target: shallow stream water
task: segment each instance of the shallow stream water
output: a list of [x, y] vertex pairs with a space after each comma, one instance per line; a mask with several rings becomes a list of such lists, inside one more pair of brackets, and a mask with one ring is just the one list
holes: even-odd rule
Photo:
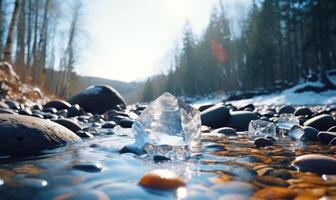
[[[290, 163], [296, 156], [309, 153], [318, 153], [335, 156], [335, 151], [328, 146], [323, 146], [313, 143], [302, 145], [281, 137], [275, 145], [260, 149], [256, 148], [253, 143], [253, 138], [249, 138], [246, 133], [241, 133], [237, 136], [230, 137], [209, 133], [203, 133], [203, 153], [187, 161], [171, 161], [163, 163], [155, 163], [150, 159], [143, 156], [138, 156], [130, 153], [122, 154], [117, 153], [123, 146], [134, 142], [130, 129], [113, 129], [113, 134], [100, 136], [89, 139], [79, 144], [74, 144], [45, 151], [40, 155], [21, 159], [13, 159], [6, 157], [0, 158], [0, 199], [52, 199], [56, 200], [71, 199], [98, 199], [102, 200], [113, 199], [216, 199], [249, 198], [259, 189], [271, 186], [279, 186], [292, 188], [299, 192], [301, 191], [323, 188], [323, 195], [336, 195], [336, 182], [325, 181], [322, 177], [309, 173], [300, 173]], [[160, 191], [147, 189], [138, 185], [140, 178], [148, 171], [161, 168], [170, 170], [184, 178], [187, 187], [172, 191]], [[306, 180], [302, 180], [302, 176], [311, 177]]]

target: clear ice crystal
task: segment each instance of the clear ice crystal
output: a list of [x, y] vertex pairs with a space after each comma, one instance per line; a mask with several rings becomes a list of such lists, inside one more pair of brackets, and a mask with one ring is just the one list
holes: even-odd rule
[[290, 114], [281, 114], [278, 119], [277, 124], [278, 128], [283, 130], [288, 131], [295, 125], [299, 125], [300, 123], [299, 119], [297, 119], [294, 115]]
[[132, 127], [132, 131], [134, 134], [137, 147], [144, 150], [148, 154], [152, 156], [157, 155], [163, 155], [175, 159], [188, 159], [192, 153], [198, 153], [201, 149], [201, 125], [200, 112], [196, 109], [184, 103], [170, 93], [164, 93], [150, 104], [142, 113], [134, 123]]
[[251, 134], [258, 136], [269, 136], [276, 137], [276, 128], [275, 123], [262, 120], [252, 120], [249, 124], [248, 132]]
[[297, 140], [301, 140], [301, 136], [302, 137], [304, 133], [304, 130], [301, 126], [295, 125], [289, 130], [289, 135], [290, 137], [295, 139]]

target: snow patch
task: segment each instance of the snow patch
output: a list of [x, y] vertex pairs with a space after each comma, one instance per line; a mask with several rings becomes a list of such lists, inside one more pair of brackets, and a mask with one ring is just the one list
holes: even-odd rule
[[[255, 105], [325, 105], [336, 104], [336, 90], [329, 90], [319, 93], [311, 92], [295, 93], [296, 90], [302, 88], [306, 86], [323, 87], [322, 83], [318, 81], [314, 82], [307, 82], [301, 83], [292, 87], [281, 92], [277, 92], [266, 95], [262, 95], [253, 97], [254, 98], [240, 100], [228, 101], [228, 103], [231, 103], [236, 106], [240, 107], [251, 103]], [[212, 94], [212, 98], [208, 97], [201, 100], [198, 100], [193, 103], [193, 106], [198, 108], [203, 105], [220, 103], [224, 98], [225, 100], [225, 95], [219, 95], [215, 98]], [[336, 83], [336, 75], [332, 75], [334, 76], [329, 76], [330, 79]]]
[[319, 82], [305, 82], [307, 83], [302, 83], [278, 93], [273, 93], [273, 94], [257, 96], [250, 99], [246, 99], [235, 101], [229, 102], [238, 106], [245, 105], [249, 103], [253, 103], [255, 105], [286, 105], [284, 104], [291, 105], [315, 105], [336, 104], [336, 90], [328, 90], [320, 93], [308, 92], [299, 93], [295, 93], [296, 90], [304, 87], [310, 85], [310, 86], [323, 87], [323, 84]]

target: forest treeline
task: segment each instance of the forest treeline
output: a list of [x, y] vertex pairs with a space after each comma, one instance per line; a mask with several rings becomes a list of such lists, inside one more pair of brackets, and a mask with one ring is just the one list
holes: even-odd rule
[[238, 24], [240, 33], [235, 32], [233, 19], [229, 19], [225, 0], [218, 3], [213, 10], [209, 23], [203, 35], [196, 37], [188, 23], [184, 31], [181, 49], [174, 53], [169, 73], [149, 78], [145, 84], [143, 95], [143, 101], [148, 101], [167, 91], [179, 96], [191, 96], [204, 95], [216, 92], [247, 91], [259, 89], [266, 90], [280, 89], [290, 85], [317, 75], [329, 87], [335, 87], [326, 80], [326, 71], [336, 66], [336, 1], [324, 0], [270, 0], [254, 1], [246, 14], [241, 10]]
[[11, 63], [23, 82], [39, 86], [58, 96], [67, 96], [69, 92], [71, 78], [74, 74], [73, 72], [78, 50], [77, 44], [78, 42], [81, 4], [80, 0], [76, 1], [46, 0], [0, 0], [0, 59]]

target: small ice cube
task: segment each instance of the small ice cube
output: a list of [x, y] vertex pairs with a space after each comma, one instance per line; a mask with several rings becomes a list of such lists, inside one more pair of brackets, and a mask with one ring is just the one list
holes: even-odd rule
[[262, 120], [253, 120], [249, 123], [249, 127], [248, 132], [251, 134], [258, 136], [269, 136], [276, 137], [276, 128], [275, 123]]
[[297, 119], [294, 115], [290, 114], [281, 114], [277, 122], [277, 125], [279, 129], [282, 129], [288, 131], [295, 125], [299, 125], [300, 123], [299, 119]]
[[296, 140], [300, 140], [304, 133], [304, 129], [300, 126], [298, 125], [294, 125], [289, 131], [289, 136], [296, 139]]

